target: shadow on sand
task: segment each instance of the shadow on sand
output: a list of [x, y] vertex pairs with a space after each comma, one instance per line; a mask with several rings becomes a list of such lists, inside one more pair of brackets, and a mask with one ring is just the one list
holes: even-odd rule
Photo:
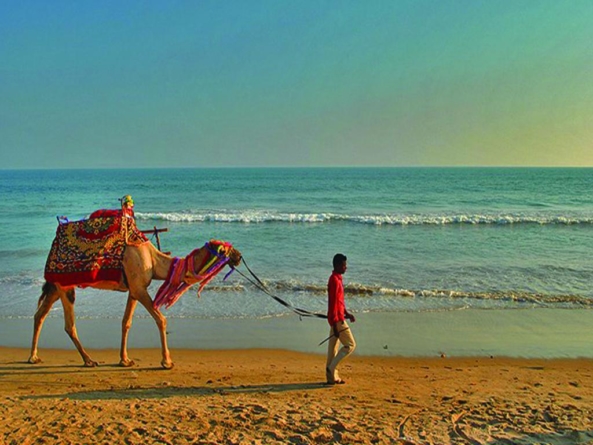
[[154, 399], [183, 396], [208, 396], [216, 394], [222, 395], [235, 394], [264, 393], [278, 393], [290, 391], [294, 391], [317, 390], [329, 387], [323, 382], [314, 382], [312, 383], [294, 383], [272, 384], [230, 386], [164, 387], [160, 386], [156, 387], [136, 388], [105, 390], [98, 390], [57, 394], [37, 395], [25, 396], [21, 399], [29, 400], [58, 398], [65, 398], [82, 401], [87, 400], [95, 401], [100, 400]]
[[[224, 386], [207, 385], [198, 387], [162, 386], [141, 387], [140, 385], [122, 389], [110, 389], [54, 394], [23, 396], [23, 399], [35, 399], [68, 398], [74, 400], [116, 400], [161, 398], [181, 396], [204, 396], [216, 394], [224, 395], [228, 394], [255, 393], [278, 393], [292, 391], [314, 390], [328, 388], [326, 382], [306, 382], [304, 383], [288, 383]], [[0, 376], [4, 382], [17, 381], [19, 375], [56, 375], [79, 374], [83, 372], [102, 373], [152, 371], [161, 371], [165, 374], [171, 370], [166, 370], [161, 367], [122, 367], [118, 364], [106, 364], [102, 363], [97, 367], [88, 368], [81, 365], [43, 365], [37, 364], [33, 365], [26, 362], [12, 362], [0, 364]], [[51, 382], [55, 385], [60, 384], [66, 385], [70, 382]]]
[[133, 366], [129, 367], [123, 367], [117, 363], [111, 364], [99, 363], [99, 366], [93, 367], [86, 367], [82, 364], [53, 365], [33, 364], [24, 361], [22, 362], [8, 362], [0, 365], [0, 376], [7, 375], [53, 375], [77, 373], [84, 372], [85, 369], [89, 372], [119, 372], [142, 371], [160, 371], [167, 372], [171, 371], [160, 366], [146, 367]]

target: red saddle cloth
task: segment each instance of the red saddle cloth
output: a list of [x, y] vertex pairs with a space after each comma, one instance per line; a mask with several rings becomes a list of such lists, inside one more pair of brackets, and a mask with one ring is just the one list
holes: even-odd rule
[[146, 236], [137, 229], [132, 211], [112, 210], [100, 210], [95, 212], [87, 219], [59, 224], [45, 266], [45, 277], [46, 281], [66, 286], [86, 287], [101, 282], [121, 283], [123, 276], [123, 256], [127, 245], [138, 245], [149, 241]]

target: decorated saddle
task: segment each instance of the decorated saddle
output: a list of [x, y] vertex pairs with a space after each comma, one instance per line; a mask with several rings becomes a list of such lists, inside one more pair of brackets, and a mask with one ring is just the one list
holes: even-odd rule
[[46, 281], [66, 286], [86, 287], [101, 282], [107, 282], [120, 283], [123, 278], [123, 257], [126, 246], [131, 245], [139, 245], [149, 241], [145, 235], [137, 229], [132, 208], [133, 204], [130, 197], [128, 202], [124, 201], [127, 197], [123, 197], [121, 210], [99, 210], [94, 212], [86, 219], [78, 221], [68, 221], [65, 217], [60, 217], [58, 227], [45, 266], [45, 277]]

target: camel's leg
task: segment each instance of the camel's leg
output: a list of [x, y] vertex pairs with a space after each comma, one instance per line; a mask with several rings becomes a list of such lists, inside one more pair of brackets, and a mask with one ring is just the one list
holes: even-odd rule
[[38, 356], [38, 343], [41, 330], [45, 319], [54, 303], [57, 301], [60, 295], [56, 287], [51, 284], [47, 283], [43, 286], [43, 290], [38, 302], [38, 307], [34, 317], [34, 326], [31, 351], [28, 363], [35, 364], [41, 362], [41, 360]]
[[98, 363], [92, 360], [88, 353], [84, 349], [78, 337], [75, 322], [74, 301], [75, 303], [75, 292], [73, 288], [60, 295], [60, 297], [64, 310], [65, 326], [65, 330], [73, 342], [84, 362], [84, 367], [94, 367], [98, 366]]
[[166, 319], [159, 310], [154, 308], [152, 300], [146, 289], [143, 289], [136, 292], [136, 293], [133, 297], [137, 299], [146, 309], [154, 319], [159, 330], [161, 342], [162, 356], [161, 366], [166, 369], [171, 369], [174, 365], [171, 359], [167, 343], [167, 335], [166, 331], [167, 323]]
[[122, 322], [122, 333], [120, 353], [120, 365], [125, 367], [129, 367], [135, 365], [134, 361], [129, 359], [127, 351], [127, 345], [128, 335], [132, 324], [132, 320], [135, 309], [137, 304], [137, 300], [136, 300], [129, 294], [124, 315]]

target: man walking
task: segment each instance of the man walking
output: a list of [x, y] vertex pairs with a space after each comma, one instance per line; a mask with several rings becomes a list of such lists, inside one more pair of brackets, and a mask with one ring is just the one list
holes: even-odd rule
[[[333, 271], [328, 281], [328, 322], [331, 326], [328, 347], [326, 370], [326, 376], [327, 384], [333, 385], [346, 383], [339, 376], [337, 369], [339, 363], [353, 352], [356, 346], [355, 340], [345, 319], [355, 322], [355, 317], [347, 312], [344, 300], [344, 290], [342, 276], [347, 271], [347, 256], [337, 253], [333, 259]], [[338, 350], [341, 343], [342, 347]]]

